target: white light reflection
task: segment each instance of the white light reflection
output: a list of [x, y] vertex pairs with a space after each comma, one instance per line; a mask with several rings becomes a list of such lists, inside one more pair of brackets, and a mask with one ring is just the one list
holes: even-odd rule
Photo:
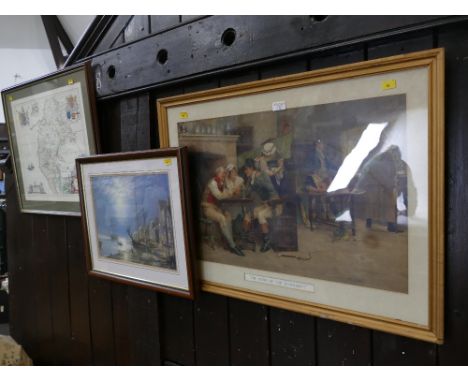
[[404, 197], [403, 193], [400, 193], [396, 201], [397, 206], [397, 210], [401, 212], [406, 211], [407, 208], [406, 207], [404, 203]]
[[338, 222], [343, 221], [347, 222], [351, 222], [352, 220], [350, 213], [350, 212], [349, 208], [348, 210], [345, 210], [342, 214], [337, 217], [336, 217], [335, 221]]
[[351, 152], [347, 155], [333, 180], [327, 190], [327, 193], [346, 188], [351, 180], [355, 175], [363, 161], [374, 148], [378, 145], [380, 138], [382, 132], [388, 124], [388, 122], [383, 123], [370, 123], [363, 132], [358, 142]]

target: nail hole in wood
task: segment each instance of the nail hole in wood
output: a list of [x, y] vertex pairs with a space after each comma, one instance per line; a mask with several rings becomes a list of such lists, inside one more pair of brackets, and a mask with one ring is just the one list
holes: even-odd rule
[[163, 65], [167, 62], [168, 58], [168, 53], [166, 49], [161, 49], [157, 54], [157, 61], [162, 65]]
[[110, 65], [108, 68], [107, 73], [108, 77], [112, 79], [113, 78], [115, 77], [116, 71], [115, 67], [114, 65]]
[[236, 38], [236, 31], [232, 28], [227, 28], [223, 33], [221, 37], [221, 41], [223, 45], [227, 46], [231, 46], [234, 42]]

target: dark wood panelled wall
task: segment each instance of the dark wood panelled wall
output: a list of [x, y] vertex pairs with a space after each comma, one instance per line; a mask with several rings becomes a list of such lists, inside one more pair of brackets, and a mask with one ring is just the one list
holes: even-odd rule
[[[11, 334], [25, 348], [36, 364], [73, 365], [417, 365], [468, 365], [468, 238], [465, 218], [468, 207], [468, 156], [463, 149], [468, 146], [468, 22], [461, 18], [413, 17], [405, 28], [397, 18], [361, 19], [332, 16], [322, 22], [323, 28], [334, 26], [327, 34], [315, 23], [310, 36], [304, 37], [304, 24], [294, 24], [291, 20], [303, 22], [309, 18], [276, 17], [276, 24], [283, 22], [285, 35], [290, 27], [302, 28], [302, 34], [288, 34], [289, 44], [281, 44], [267, 38], [256, 40], [256, 36], [277, 36], [274, 19], [254, 18], [256, 31], [251, 33], [252, 19], [191, 16], [121, 16], [100, 20], [101, 29], [88, 34], [73, 62], [90, 57], [98, 80], [98, 108], [103, 153], [158, 148], [156, 98], [403, 53], [441, 47], [446, 49], [446, 244], [445, 343], [440, 346], [208, 293], [200, 293], [195, 302], [88, 277], [86, 273], [80, 218], [20, 214], [12, 175], [8, 178], [7, 226], [11, 300]], [[210, 36], [228, 27], [235, 28], [240, 45], [246, 35], [249, 42], [242, 50], [233, 43], [231, 54], [227, 47], [202, 51], [211, 37], [217, 41], [220, 36]], [[192, 46], [192, 59], [205, 61], [207, 68], [180, 58], [182, 48], [171, 50], [172, 46]], [[164, 76], [156, 57], [158, 50], [165, 47], [169, 55]], [[107, 67], [111, 61], [115, 67], [115, 78], [111, 78]], [[310, 24], [322, 21], [311, 17]], [[151, 40], [155, 44], [148, 50]]]

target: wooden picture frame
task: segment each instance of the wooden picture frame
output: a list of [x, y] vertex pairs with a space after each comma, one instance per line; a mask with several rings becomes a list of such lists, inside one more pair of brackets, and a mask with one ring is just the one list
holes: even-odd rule
[[99, 138], [94, 84], [90, 61], [9, 88], [2, 91], [3, 102], [10, 143], [13, 166], [15, 175], [21, 212], [44, 214], [79, 216], [80, 211], [75, 162], [76, 157], [93, 155], [99, 152]]
[[[436, 343], [443, 343], [444, 213], [444, 50], [436, 49], [302, 73], [161, 99], [157, 103], [160, 142], [162, 147], [185, 145], [189, 148], [192, 190], [201, 284], [202, 290]], [[241, 178], [229, 169], [237, 166]]]
[[76, 159], [81, 201], [82, 221], [88, 272], [92, 276], [103, 278], [118, 282], [142, 287], [190, 299], [194, 298], [194, 273], [191, 257], [193, 253], [191, 235], [187, 217], [191, 215], [188, 194], [186, 149], [182, 148], [141, 151], [121, 154], [110, 154]]

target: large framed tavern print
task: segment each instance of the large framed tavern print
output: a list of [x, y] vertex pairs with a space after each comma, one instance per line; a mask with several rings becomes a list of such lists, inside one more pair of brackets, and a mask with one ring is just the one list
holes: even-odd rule
[[358, 63], [162, 99], [157, 102], [161, 146], [188, 145], [191, 168], [191, 183], [200, 270], [203, 290], [441, 344], [443, 339], [444, 177], [444, 50], [437, 49]]
[[74, 159], [95, 154], [98, 149], [97, 119], [95, 109], [95, 96], [90, 63], [84, 63], [2, 91], [3, 102], [11, 146], [11, 150], [21, 212], [78, 216], [80, 212], [77, 177]]

